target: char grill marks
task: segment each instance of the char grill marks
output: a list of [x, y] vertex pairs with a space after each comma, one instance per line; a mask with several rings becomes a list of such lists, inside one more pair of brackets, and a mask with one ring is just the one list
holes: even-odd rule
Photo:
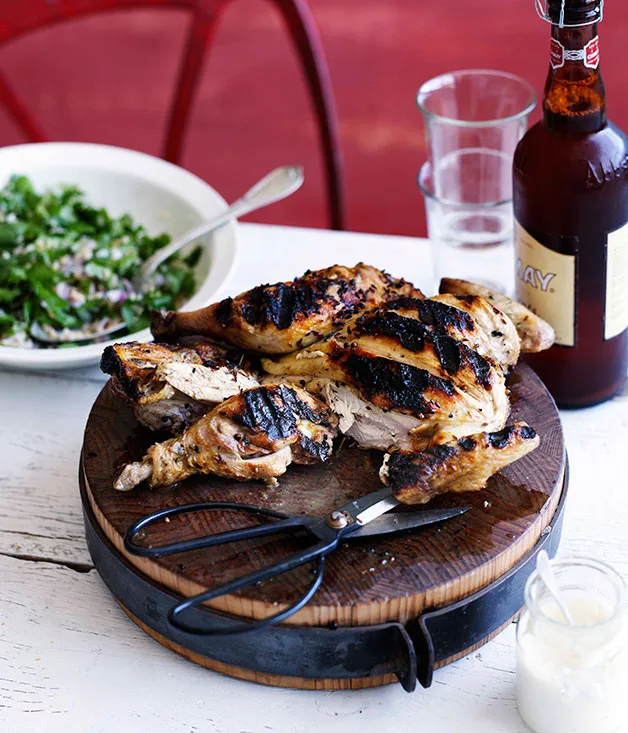
[[539, 439], [534, 429], [521, 421], [496, 432], [483, 432], [444, 444], [432, 446], [420, 453], [393, 453], [386, 456], [380, 472], [381, 480], [391, 487], [396, 498], [405, 503], [414, 504], [427, 502], [436, 495], [448, 492], [476, 491], [485, 487], [488, 479], [498, 471], [537, 447]]
[[[320, 305], [331, 300], [332, 296], [329, 290], [329, 282], [317, 280], [311, 282], [308, 288], [301, 287], [299, 283], [279, 284], [272, 290], [269, 285], [257, 287], [250, 291], [249, 299], [241, 303], [241, 312], [247, 323], [253, 326], [272, 324], [279, 330], [284, 330], [290, 327], [298, 318], [307, 317], [316, 312]], [[343, 299], [349, 292], [354, 296], [350, 299], [356, 303], [363, 302], [361, 296], [355, 289], [355, 281], [343, 281], [337, 283], [338, 296]]]
[[466, 332], [473, 332], [477, 329], [475, 322], [469, 314], [445, 303], [430, 298], [420, 299], [402, 296], [389, 301], [386, 305], [389, 310], [416, 312], [416, 317], [423, 323], [429, 326], [436, 326], [442, 328], [451, 335], [461, 336]]
[[435, 377], [427, 371], [407, 364], [380, 357], [358, 347], [342, 348], [332, 345], [330, 352], [330, 358], [343, 373], [345, 382], [355, 387], [361, 395], [377, 407], [387, 410], [394, 410], [422, 418], [444, 410], [455, 396], [456, 391], [451, 381]]
[[[484, 430], [497, 430], [504, 426], [510, 410], [503, 370], [469, 346], [467, 336], [481, 332], [472, 316], [445, 303], [399, 298], [351, 319], [342, 330], [323, 341], [296, 353], [273, 359], [262, 359], [263, 369], [276, 376], [325, 378], [351, 389], [359, 400], [354, 400], [343, 390], [326, 390], [326, 395], [334, 409], [342, 411], [341, 425], [362, 445], [387, 449], [397, 441], [405, 429], [407, 436], [400, 445], [420, 449], [430, 441], [446, 439]], [[419, 421], [414, 426], [406, 421], [390, 420], [380, 413], [369, 415], [364, 403], [369, 403], [380, 410], [408, 415]], [[389, 424], [386, 431], [379, 429], [376, 422]], [[392, 442], [385, 443], [389, 434]]]
[[252, 389], [228, 399], [202, 417], [178, 437], [152, 446], [141, 462], [127, 465], [113, 486], [120, 490], [128, 490], [147, 478], [152, 487], [168, 486], [195, 474], [215, 474], [241, 480], [266, 479], [282, 475], [290, 463], [310, 464], [324, 462], [330, 458], [336, 431], [337, 420], [327, 406], [302, 389], [283, 385], [271, 385]]
[[472, 295], [462, 296], [450, 294], [443, 294], [421, 301], [415, 301], [410, 298], [400, 298], [385, 305], [406, 317], [410, 317], [430, 326], [439, 328], [453, 338], [465, 344], [495, 365], [505, 370], [515, 365], [518, 359], [520, 350], [520, 341], [513, 323], [505, 314], [484, 298]]
[[339, 328], [355, 314], [402, 295], [423, 298], [422, 294], [410, 284], [400, 279], [396, 279], [377, 269], [360, 263], [353, 268], [336, 266], [314, 272], [308, 271], [301, 277], [290, 282], [258, 286], [234, 298], [229, 298], [201, 310], [188, 313], [165, 312], [156, 315], [152, 324], [154, 337], [167, 341], [174, 340], [184, 334], [196, 334], [209, 335], [245, 348], [268, 354], [288, 353], [318, 341]]
[[479, 385], [487, 389], [491, 389], [491, 364], [484, 358], [464, 344], [451, 336], [443, 329], [437, 326], [431, 326], [387, 309], [366, 314], [359, 319], [351, 335], [356, 337], [365, 336], [383, 336], [405, 349], [414, 353], [421, 352], [427, 348], [433, 350], [444, 373], [451, 376], [457, 374], [461, 368], [470, 369]]
[[[456, 379], [438, 377], [429, 371], [405, 362], [383, 357], [355, 344], [344, 348], [332, 343], [328, 357], [336, 377], [335, 381], [348, 386], [359, 398], [357, 403], [338, 399], [332, 391], [326, 390], [334, 409], [342, 409], [343, 401], [356, 411], [356, 425], [350, 432], [365, 447], [378, 447], [386, 450], [395, 445], [404, 449], [421, 450], [432, 443], [446, 441], [453, 436], [459, 437], [483, 430], [495, 430], [503, 427], [510, 411], [503, 376], [496, 374], [492, 389], [467, 390], [459, 386]], [[380, 428], [388, 424], [396, 440], [381, 444], [382, 437]], [[414, 423], [405, 422], [406, 435], [399, 433], [400, 423], [394, 416], [405, 415], [414, 419]], [[369, 412], [368, 404], [378, 409], [378, 413]], [[354, 424], [344, 416], [343, 424]]]
[[328, 410], [316, 414], [311, 405], [303, 401], [294, 389], [285, 385], [273, 385], [269, 388], [249, 390], [243, 393], [244, 408], [240, 413], [234, 412], [232, 418], [234, 422], [242, 425], [263, 437], [267, 437], [270, 445], [274, 442], [289, 439], [297, 433], [301, 454], [301, 462], [307, 462], [307, 456], [311, 456], [314, 461], [326, 461], [331, 455], [331, 445], [326, 441], [317, 442], [308, 437], [306, 433], [298, 431], [298, 424], [303, 421], [326, 428], [332, 428]]

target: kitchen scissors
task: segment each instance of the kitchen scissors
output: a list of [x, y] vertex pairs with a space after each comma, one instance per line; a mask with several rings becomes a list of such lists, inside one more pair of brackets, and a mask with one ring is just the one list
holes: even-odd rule
[[[323, 579], [325, 557], [336, 549], [341, 541], [379, 535], [421, 527], [446, 520], [465, 513], [471, 507], [459, 507], [384, 515], [399, 505], [390, 488], [385, 487], [346, 504], [332, 511], [324, 518], [309, 516], [292, 517], [269, 509], [231, 502], [203, 502], [183, 505], [158, 511], [144, 517], [133, 524], [124, 535], [124, 550], [133, 555], [143, 557], [161, 557], [266, 536], [304, 532], [312, 538], [313, 544], [281, 561], [252, 572], [191, 597], [172, 607], [168, 613], [169, 623], [180, 631], [208, 636], [243, 633], [268, 627], [281, 622], [305, 606], [317, 591]], [[191, 626], [181, 618], [186, 610], [197, 607], [208, 601], [282, 574], [311, 561], [316, 561], [313, 581], [300, 599], [288, 607], [263, 619], [252, 622], [238, 622], [227, 628], [210, 629]], [[177, 515], [212, 510], [232, 510], [272, 520], [265, 523], [164, 545], [138, 545], [135, 541], [137, 534], [151, 525]]]

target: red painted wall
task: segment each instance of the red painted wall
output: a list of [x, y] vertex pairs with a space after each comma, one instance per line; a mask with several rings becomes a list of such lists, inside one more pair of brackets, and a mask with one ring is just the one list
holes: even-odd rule
[[[349, 229], [416, 235], [425, 233], [423, 206], [414, 178], [425, 155], [422, 128], [414, 97], [420, 83], [434, 75], [458, 68], [498, 68], [522, 75], [541, 90], [546, 72], [549, 29], [535, 14], [533, 0], [310, 0], [326, 46], [340, 114], [348, 185]], [[299, 161], [306, 166], [307, 184], [294, 198], [250, 217], [257, 221], [313, 226], [326, 226], [317, 136], [309, 102], [291, 46], [271, 5], [260, 0], [236, 0], [226, 13], [206, 67], [193, 115], [183, 163], [232, 199], [270, 168], [285, 162]], [[102, 14], [32, 34], [0, 49], [0, 68], [39, 116], [50, 139], [106, 142], [156, 153], [164, 131], [164, 115], [170, 96], [188, 18], [182, 12], [142, 10]], [[611, 118], [628, 130], [628, 72], [624, 48], [628, 18], [628, 5], [620, 0], [607, 0], [606, 18], [601, 28], [601, 53]], [[0, 145], [22, 142], [12, 124], [0, 112]]]

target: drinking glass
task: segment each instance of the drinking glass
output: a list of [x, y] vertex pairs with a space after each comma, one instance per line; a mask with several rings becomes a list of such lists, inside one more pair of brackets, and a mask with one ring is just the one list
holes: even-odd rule
[[531, 85], [516, 76], [498, 71], [465, 70], [439, 76], [422, 85], [416, 98], [424, 119], [428, 153], [428, 160], [421, 169], [418, 181], [425, 200], [429, 236], [433, 246], [436, 276], [477, 280], [512, 295], [514, 287], [512, 188], [512, 161], [515, 148], [526, 129], [528, 116], [536, 103], [536, 95]]

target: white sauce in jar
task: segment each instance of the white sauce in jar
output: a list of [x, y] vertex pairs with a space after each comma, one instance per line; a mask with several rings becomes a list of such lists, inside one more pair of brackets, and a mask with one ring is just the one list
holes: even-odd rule
[[531, 603], [526, 589], [527, 608], [520, 619], [517, 634], [517, 702], [522, 719], [537, 733], [620, 733], [628, 723], [628, 681], [627, 626], [622, 608], [618, 614], [614, 603], [584, 586], [567, 588], [563, 593], [565, 603], [574, 622], [573, 626], [568, 625], [555, 601], [546, 594]]

